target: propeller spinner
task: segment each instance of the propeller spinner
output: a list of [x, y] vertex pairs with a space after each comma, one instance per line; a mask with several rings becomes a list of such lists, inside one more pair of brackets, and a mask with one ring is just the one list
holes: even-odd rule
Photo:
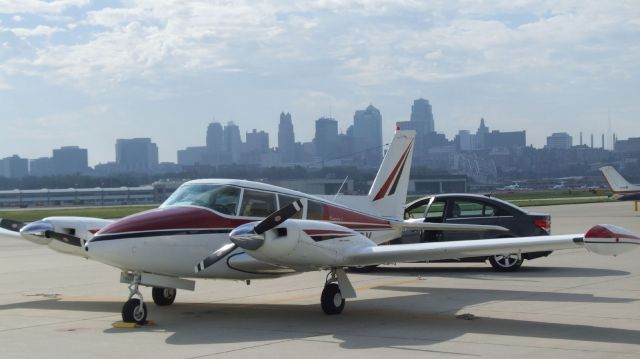
[[302, 202], [297, 200], [273, 213], [260, 222], [253, 222], [244, 224], [234, 229], [229, 235], [230, 239], [232, 243], [227, 244], [210, 254], [195, 266], [195, 273], [198, 273], [206, 269], [218, 261], [226, 256], [238, 247], [248, 250], [255, 250], [261, 247], [264, 242], [264, 233], [269, 230], [274, 228], [293, 216], [303, 208]]

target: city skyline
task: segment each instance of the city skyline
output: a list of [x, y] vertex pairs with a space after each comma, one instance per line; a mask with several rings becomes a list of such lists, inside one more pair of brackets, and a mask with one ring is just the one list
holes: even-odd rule
[[177, 150], [194, 145], [208, 123], [233, 121], [245, 131], [255, 128], [272, 134], [270, 140], [273, 145], [281, 111], [291, 113], [299, 142], [312, 140], [315, 120], [323, 116], [336, 118], [340, 132], [346, 131], [355, 110], [373, 104], [381, 111], [384, 143], [389, 141], [396, 121], [409, 121], [411, 100], [421, 97], [431, 100], [437, 131], [452, 139], [459, 129], [473, 130], [482, 116], [494, 127], [508, 132], [526, 128], [528, 143], [540, 148], [552, 132], [568, 132], [576, 139], [579, 132], [609, 141], [612, 132], [623, 138], [637, 136], [640, 49], [635, 45], [640, 34], [640, 7], [633, 3], [583, 1], [478, 3], [460, 2], [333, 1], [312, 3], [178, 2], [165, 3], [75, 0], [46, 2], [36, 0], [28, 2], [0, 2], [0, 123], [0, 159], [16, 154], [26, 158], [48, 157], [52, 148], [76, 145], [89, 150], [89, 165], [108, 162], [112, 159], [114, 138], [150, 137], [158, 144], [160, 161], [176, 161]]

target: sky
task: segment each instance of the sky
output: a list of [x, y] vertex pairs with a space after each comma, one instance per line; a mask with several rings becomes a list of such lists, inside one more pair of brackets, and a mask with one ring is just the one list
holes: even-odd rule
[[74, 144], [88, 149], [90, 165], [115, 160], [115, 138], [150, 137], [159, 146], [160, 160], [176, 162], [176, 151], [191, 146], [204, 146], [207, 123], [235, 121], [243, 134], [254, 129], [269, 131], [271, 147], [277, 146], [277, 128], [281, 111], [292, 114], [297, 141], [310, 141], [314, 135], [314, 122], [323, 115], [337, 118], [341, 132], [352, 125], [354, 112], [373, 103], [382, 113], [385, 142], [392, 138], [395, 122], [408, 120], [414, 98], [427, 98], [433, 106], [436, 130], [452, 138], [461, 128], [475, 132], [482, 116], [490, 128], [504, 131], [527, 130], [527, 143], [540, 148], [552, 132], [569, 132], [577, 143], [580, 130], [588, 136], [614, 133], [621, 139], [640, 136], [640, 1], [430, 0], [205, 1], [155, 0], [96, 1], [86, 0], [0, 0], [0, 159], [15, 154], [27, 159], [52, 155], [52, 149]]

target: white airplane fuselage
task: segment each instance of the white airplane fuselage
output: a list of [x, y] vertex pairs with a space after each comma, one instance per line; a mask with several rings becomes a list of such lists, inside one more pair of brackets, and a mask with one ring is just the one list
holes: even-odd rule
[[269, 210], [283, 207], [285, 198], [301, 199], [305, 206], [299, 218], [320, 220], [347, 228], [360, 234], [376, 245], [401, 237], [401, 228], [393, 227], [388, 219], [352, 210], [341, 205], [299, 192], [257, 182], [213, 179], [192, 181], [183, 185], [183, 191], [189, 191], [189, 187], [200, 189], [209, 186], [212, 190], [238, 193], [237, 198], [232, 198], [233, 208], [231, 215], [219, 212], [212, 208], [228, 209], [230, 205], [210, 208], [197, 205], [198, 201], [183, 201], [167, 205], [127, 217], [101, 229], [91, 241], [91, 245], [86, 248], [89, 257], [118, 268], [124, 271], [153, 273], [175, 277], [238, 279], [251, 279], [275, 277], [293, 274], [315, 268], [301, 268], [281, 267], [258, 260], [238, 248], [203, 272], [194, 273], [194, 265], [200, 261], [205, 253], [210, 253], [230, 243], [228, 232], [245, 223], [259, 221], [265, 217], [242, 215], [250, 205], [246, 197], [253, 195], [256, 200], [253, 204], [264, 204], [257, 202], [271, 198], [276, 201]]

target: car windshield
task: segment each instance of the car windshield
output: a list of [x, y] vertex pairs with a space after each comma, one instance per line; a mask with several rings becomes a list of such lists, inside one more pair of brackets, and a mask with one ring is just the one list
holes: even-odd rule
[[199, 206], [208, 208], [224, 214], [236, 215], [240, 196], [240, 189], [236, 187], [225, 185], [199, 184], [185, 184], [177, 189], [161, 206], [162, 207], [189, 205]]

